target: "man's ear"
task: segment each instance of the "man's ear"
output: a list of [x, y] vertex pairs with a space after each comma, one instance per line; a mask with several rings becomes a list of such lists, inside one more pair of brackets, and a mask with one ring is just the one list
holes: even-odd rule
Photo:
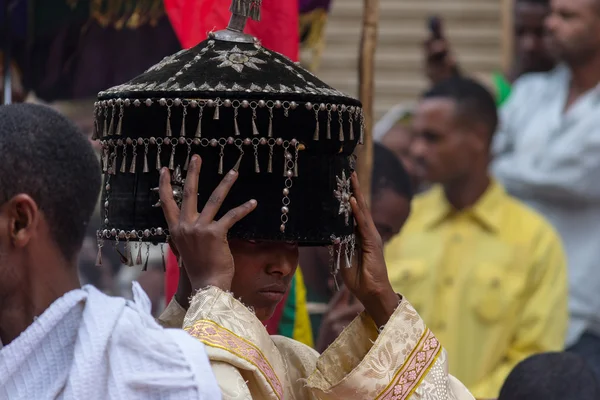
[[11, 199], [6, 205], [10, 220], [10, 235], [12, 243], [15, 247], [25, 247], [34, 235], [39, 223], [40, 216], [40, 212], [36, 202], [28, 195], [24, 194], [19, 194]]
[[472, 127], [472, 133], [470, 138], [470, 142], [474, 149], [478, 152], [483, 152], [487, 150], [490, 145], [489, 140], [490, 142], [490, 136], [487, 132], [487, 130], [484, 124], [473, 122]]

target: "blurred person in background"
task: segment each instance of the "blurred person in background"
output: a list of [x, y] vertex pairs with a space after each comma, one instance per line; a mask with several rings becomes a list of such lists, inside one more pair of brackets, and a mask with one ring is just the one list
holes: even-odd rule
[[503, 385], [498, 400], [600, 400], [600, 387], [593, 371], [581, 356], [567, 352], [560, 353], [547, 353], [531, 356], [520, 363], [513, 369]]
[[[336, 295], [336, 299], [342, 297], [340, 301], [333, 299], [336, 288], [336, 284], [330, 272], [331, 256], [327, 248], [301, 248], [299, 262], [305, 277], [309, 302], [308, 307], [311, 319], [317, 350], [324, 350], [339, 334], [343, 328], [362, 310], [360, 302], [354, 300], [348, 293]], [[393, 237], [399, 233], [410, 212], [412, 196], [412, 189], [410, 179], [402, 164], [391, 151], [380, 144], [374, 143], [374, 150], [371, 193], [372, 195], [371, 213], [377, 230], [385, 244]], [[325, 333], [320, 334], [321, 322], [325, 313], [329, 316], [323, 322]], [[348, 310], [352, 304], [352, 309]]]
[[411, 123], [413, 115], [413, 106], [402, 105], [393, 106], [377, 123], [374, 128], [374, 140], [380, 143], [393, 152], [399, 158], [410, 177], [412, 186], [413, 192], [417, 193], [423, 190], [427, 186], [420, 181], [414, 172], [414, 163], [410, 151], [410, 147], [414, 137], [411, 127]]
[[600, 224], [600, 126], [600, 0], [552, 0], [552, 13], [547, 20], [550, 48], [560, 64], [550, 72], [527, 75], [515, 82], [512, 95], [502, 110], [501, 125], [494, 144], [493, 172], [511, 194], [522, 200], [548, 218], [558, 231], [565, 245], [568, 260], [570, 289], [570, 327], [566, 342], [567, 349], [584, 356], [600, 378], [600, 271], [598, 267]]
[[412, 149], [417, 171], [424, 180], [438, 184], [414, 199], [412, 214], [401, 232], [386, 246], [386, 258], [390, 280], [395, 290], [411, 299], [417, 310], [451, 355], [450, 372], [460, 378], [477, 398], [496, 398], [505, 378], [518, 362], [534, 353], [562, 350], [567, 326], [567, 274], [565, 257], [557, 234], [544, 218], [507, 194], [501, 185], [489, 176], [490, 146], [498, 121], [497, 108], [493, 97], [483, 86], [471, 79], [456, 77], [439, 83], [426, 93], [417, 107], [413, 121], [414, 140]]
[[410, 147], [414, 137], [414, 135], [410, 127], [412, 115], [407, 115], [400, 120], [390, 129], [385, 133], [380, 142], [384, 146], [393, 152], [402, 163], [404, 167], [413, 179], [414, 175], [410, 173], [413, 171], [414, 167], [412, 158], [410, 154]]
[[[512, 83], [525, 73], [550, 71], [555, 65], [555, 60], [546, 44], [546, 34], [544, 26], [544, 22], [550, 10], [549, 0], [514, 0], [514, 34], [515, 40], [514, 44], [515, 52], [513, 64], [508, 71], [493, 73], [491, 77], [483, 76], [478, 77], [495, 95], [497, 104], [502, 105], [508, 98], [511, 92]], [[426, 72], [427, 76], [433, 84], [460, 74], [458, 63], [447, 39], [442, 34], [441, 38], [430, 38], [425, 42], [426, 65]]]

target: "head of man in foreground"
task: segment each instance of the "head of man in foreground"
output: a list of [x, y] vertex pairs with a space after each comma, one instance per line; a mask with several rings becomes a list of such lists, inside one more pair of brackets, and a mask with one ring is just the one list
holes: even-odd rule
[[600, 398], [600, 388], [593, 372], [584, 359], [574, 353], [563, 352], [561, 353], [544, 353], [527, 358], [515, 367], [507, 378], [501, 390], [498, 400], [595, 400]]
[[[101, 177], [97, 158], [87, 140], [69, 120], [44, 105], [19, 104], [0, 107], [0, 155], [4, 167], [0, 177], [0, 299], [0, 336], [4, 344], [11, 341], [31, 323], [35, 315], [39, 315], [54, 299], [79, 286], [76, 264], [77, 256], [82, 245], [87, 226], [98, 199]], [[26, 309], [15, 308], [17, 302]]]

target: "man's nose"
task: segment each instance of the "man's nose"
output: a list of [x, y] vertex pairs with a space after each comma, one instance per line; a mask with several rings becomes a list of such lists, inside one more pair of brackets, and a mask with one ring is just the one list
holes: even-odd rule
[[544, 24], [546, 31], [546, 33], [550, 34], [554, 33], [557, 27], [557, 17], [553, 15], [550, 15], [545, 19]]
[[282, 277], [286, 277], [290, 275], [294, 272], [296, 267], [295, 263], [293, 263], [291, 259], [284, 254], [280, 254], [272, 260], [267, 266], [267, 273], [280, 275]]
[[411, 157], [415, 160], [422, 160], [425, 155], [426, 151], [426, 147], [423, 139], [416, 137], [412, 142], [410, 148], [410, 153]]
[[525, 34], [520, 40], [521, 44], [521, 47], [525, 52], [530, 53], [536, 50], [537, 41], [533, 34]]

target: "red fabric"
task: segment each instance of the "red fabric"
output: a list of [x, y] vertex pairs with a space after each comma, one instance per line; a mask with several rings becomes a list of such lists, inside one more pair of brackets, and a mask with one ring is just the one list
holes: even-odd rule
[[[224, 0], [164, 0], [165, 8], [174, 29], [183, 47], [188, 48], [192, 47], [206, 39], [209, 32], [226, 28], [230, 17], [229, 7], [232, 1]], [[265, 47], [283, 54], [295, 61], [299, 60], [299, 10], [297, 0], [263, 0], [261, 11], [261, 22], [249, 20], [245, 32], [253, 35], [258, 38]]]
[[165, 277], [165, 293], [167, 304], [169, 303], [176, 292], [178, 284], [179, 276], [179, 269], [178, 265], [177, 260], [173, 252], [169, 248], [168, 254], [166, 270]]

